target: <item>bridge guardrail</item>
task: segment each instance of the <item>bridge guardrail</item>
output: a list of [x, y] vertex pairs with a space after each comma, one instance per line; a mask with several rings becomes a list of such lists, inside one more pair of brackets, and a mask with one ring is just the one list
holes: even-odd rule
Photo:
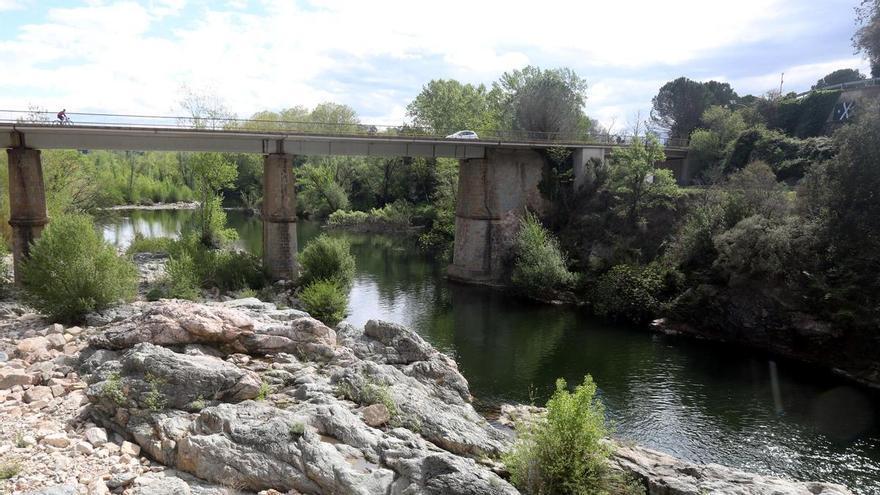
[[[463, 129], [434, 129], [405, 124], [399, 125], [387, 125], [340, 122], [321, 122], [278, 120], [244, 119], [233, 117], [192, 117], [73, 112], [66, 113], [71, 121], [63, 124], [57, 120], [54, 112], [35, 110], [0, 110], [0, 122], [16, 124], [55, 125], [77, 125], [118, 127], [169, 128], [258, 132], [286, 132], [302, 134], [345, 136], [395, 136], [434, 139], [441, 139]], [[548, 143], [626, 145], [633, 142], [633, 134], [617, 133], [572, 133], [487, 129], [470, 129], [477, 133], [480, 141], [489, 141], [548, 144]], [[656, 136], [665, 147], [688, 148], [689, 139]]]

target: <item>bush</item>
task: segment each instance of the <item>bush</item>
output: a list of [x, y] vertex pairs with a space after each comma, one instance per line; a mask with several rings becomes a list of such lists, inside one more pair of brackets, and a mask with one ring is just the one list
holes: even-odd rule
[[301, 267], [300, 282], [303, 287], [319, 280], [331, 280], [341, 287], [348, 287], [352, 282], [355, 272], [355, 260], [350, 251], [350, 245], [346, 240], [322, 234], [308, 243], [306, 247], [299, 256], [299, 262]]
[[334, 226], [346, 226], [359, 225], [368, 222], [370, 217], [368, 213], [361, 211], [353, 211], [337, 210], [328, 216], [328, 224]]
[[126, 251], [126, 254], [131, 255], [138, 253], [169, 253], [175, 240], [168, 237], [145, 237], [141, 234], [137, 233]]
[[557, 379], [556, 390], [548, 402], [546, 416], [517, 426], [519, 437], [511, 452], [502, 458], [511, 474], [511, 480], [516, 487], [529, 494], [570, 494], [587, 495], [608, 493], [610, 485], [617, 485], [618, 476], [613, 473], [607, 462], [612, 450], [610, 444], [604, 440], [608, 432], [605, 426], [604, 407], [596, 396], [596, 385], [588, 374], [582, 384], [576, 387], [574, 393], [567, 391], [565, 379]]
[[780, 220], [773, 220], [761, 215], [754, 215], [739, 222], [731, 229], [717, 236], [714, 241], [718, 255], [713, 268], [733, 286], [748, 280], [772, 283], [776, 285], [788, 284], [800, 289], [801, 274], [808, 269], [811, 273], [815, 265], [809, 261], [818, 255], [816, 247], [818, 243], [816, 224], [797, 217], [790, 217]]
[[149, 298], [172, 297], [192, 300], [198, 297], [199, 288], [217, 288], [224, 292], [230, 292], [246, 289], [258, 290], [264, 286], [267, 279], [259, 258], [249, 253], [224, 249], [212, 249], [202, 244], [196, 234], [190, 234], [179, 240], [168, 242], [166, 249], [170, 257], [166, 267], [167, 278], [157, 287], [150, 291]]
[[313, 317], [332, 327], [344, 318], [347, 308], [347, 295], [344, 289], [334, 280], [318, 280], [312, 282], [301, 291], [299, 298], [305, 310]]
[[79, 320], [88, 312], [101, 310], [122, 299], [131, 299], [135, 294], [137, 279], [137, 270], [130, 261], [117, 256], [114, 247], [102, 240], [90, 217], [83, 215], [59, 216], [49, 224], [40, 237], [31, 247], [29, 259], [22, 264], [22, 280], [27, 303], [56, 320], [73, 322]]
[[655, 317], [662, 307], [662, 297], [668, 284], [674, 285], [677, 273], [669, 270], [658, 263], [653, 263], [647, 266], [625, 265], [617, 265], [600, 277], [593, 291], [591, 298], [594, 312], [599, 316], [636, 323], [643, 323]]
[[397, 200], [392, 203], [387, 204], [380, 209], [372, 208], [369, 214], [378, 220], [392, 224], [405, 227], [410, 225], [415, 214], [415, 209], [412, 204], [404, 200]]
[[526, 293], [542, 295], [550, 295], [556, 290], [569, 288], [575, 281], [575, 275], [566, 268], [566, 260], [556, 240], [541, 224], [533, 214], [527, 213], [520, 223], [520, 229], [514, 241], [514, 261], [511, 281], [515, 287]]
[[167, 282], [166, 285], [166, 293], [168, 297], [192, 300], [198, 299], [199, 293], [198, 289], [200, 285], [198, 268], [189, 253], [184, 252], [179, 255], [170, 259], [166, 265]]

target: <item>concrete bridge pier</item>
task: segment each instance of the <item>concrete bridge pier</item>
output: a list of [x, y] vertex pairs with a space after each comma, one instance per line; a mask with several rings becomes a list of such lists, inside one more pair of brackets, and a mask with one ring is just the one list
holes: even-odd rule
[[572, 158], [573, 162], [574, 187], [576, 191], [587, 185], [592, 185], [596, 179], [596, 171], [595, 164], [598, 159], [598, 164], [604, 164], [606, 152], [604, 148], [579, 148], [574, 150]]
[[21, 274], [20, 265], [28, 257], [31, 244], [38, 239], [48, 220], [40, 151], [20, 146], [7, 149], [8, 165], [10, 216], [9, 224], [12, 228], [12, 246], [14, 277], [16, 285], [21, 285]]
[[448, 267], [447, 274], [453, 280], [491, 285], [500, 283], [505, 271], [505, 264], [509, 261], [515, 236], [519, 228], [519, 221], [527, 210], [542, 213], [546, 210], [546, 201], [538, 190], [546, 160], [537, 152], [530, 149], [511, 149], [487, 148], [485, 158], [460, 160], [453, 258], [452, 264]]
[[295, 180], [293, 170], [294, 155], [283, 153], [273, 153], [265, 156], [264, 163], [262, 216], [263, 230], [262, 244], [263, 248], [263, 264], [272, 280], [296, 280], [298, 273], [298, 266], [296, 260], [297, 250], [296, 205]]

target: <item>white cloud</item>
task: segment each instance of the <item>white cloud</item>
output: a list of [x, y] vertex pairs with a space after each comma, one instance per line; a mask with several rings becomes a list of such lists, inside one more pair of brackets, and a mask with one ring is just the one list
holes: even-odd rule
[[[569, 65], [634, 73], [649, 67], [679, 67], [701, 57], [748, 42], [787, 39], [802, 35], [809, 26], [788, 20], [798, 0], [737, 0], [735, 7], [721, 9], [716, 0], [619, 0], [615, 2], [545, 0], [541, 2], [448, 0], [440, 6], [408, 1], [313, 0], [304, 7], [288, 0], [201, 2], [189, 6], [187, 0], [89, 0], [79, 7], [50, 9], [43, 21], [0, 34], [0, 67], [5, 68], [0, 84], [0, 105], [23, 108], [39, 94], [41, 106], [118, 112], [168, 114], [175, 105], [181, 86], [212, 87], [231, 109], [243, 116], [264, 108], [279, 108], [300, 104], [311, 106], [327, 100], [351, 104], [375, 123], [395, 123], [403, 119], [407, 102], [428, 78], [453, 77], [469, 82], [490, 82], [502, 72], [542, 61], [545, 56]], [[651, 76], [636, 80], [618, 77], [592, 81], [587, 110], [608, 126], [613, 120], [619, 127], [650, 105], [650, 98], [665, 81]], [[388, 71], [390, 77], [409, 78], [390, 91], [388, 79], [372, 82], [338, 80], [327, 73], [352, 75]], [[740, 91], [764, 91], [769, 74], [734, 81]], [[810, 79], [808, 66], [792, 71], [792, 78]], [[0, 10], [16, 8], [21, 2], [0, 0]], [[184, 9], [197, 9], [198, 16], [181, 16]], [[410, 67], [429, 72], [407, 76]], [[394, 67], [384, 67], [375, 60], [391, 61]], [[265, 10], [252, 10], [258, 4]]]
[[0, 12], [4, 11], [19, 10], [24, 8], [26, 2], [19, 0], [0, 0]]

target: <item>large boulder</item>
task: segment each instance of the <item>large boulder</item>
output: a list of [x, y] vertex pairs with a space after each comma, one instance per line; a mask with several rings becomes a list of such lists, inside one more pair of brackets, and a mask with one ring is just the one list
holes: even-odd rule
[[105, 407], [105, 411], [112, 412], [121, 407], [132, 409], [189, 409], [194, 403], [215, 401], [234, 402], [254, 398], [260, 393], [261, 381], [257, 374], [211, 356], [177, 354], [169, 349], [141, 342], [122, 355], [119, 361], [109, 361], [101, 365], [92, 377], [93, 382], [87, 390], [87, 395], [92, 401]]
[[683, 461], [662, 453], [636, 446], [617, 445], [612, 462], [621, 469], [630, 473], [647, 486], [649, 495], [659, 494], [666, 495], [689, 495], [707, 493], [723, 495], [853, 495], [851, 491], [841, 485], [816, 482], [797, 482], [749, 473], [715, 464], [700, 465]]

